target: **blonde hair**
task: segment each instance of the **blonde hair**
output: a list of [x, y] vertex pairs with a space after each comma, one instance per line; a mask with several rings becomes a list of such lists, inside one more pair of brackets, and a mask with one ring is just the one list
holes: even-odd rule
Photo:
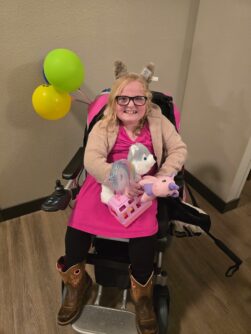
[[152, 105], [151, 100], [152, 96], [151, 92], [148, 87], [148, 83], [146, 82], [145, 78], [140, 75], [133, 73], [129, 73], [117, 79], [114, 83], [111, 90], [109, 97], [107, 106], [104, 112], [104, 116], [102, 119], [102, 125], [106, 126], [109, 129], [113, 129], [120, 122], [116, 114], [116, 96], [120, 95], [123, 89], [130, 83], [134, 81], [137, 81], [141, 83], [144, 91], [145, 96], [147, 97], [146, 105], [146, 111], [143, 118], [139, 122], [138, 126], [134, 130], [134, 134], [138, 134], [144, 125], [147, 117], [151, 109]]

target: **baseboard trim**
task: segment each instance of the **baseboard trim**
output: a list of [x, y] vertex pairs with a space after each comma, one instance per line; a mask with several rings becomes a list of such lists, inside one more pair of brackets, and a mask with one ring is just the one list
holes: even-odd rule
[[45, 201], [48, 196], [46, 197], [45, 197], [28, 202], [21, 204], [8, 208], [0, 210], [0, 222], [19, 217], [36, 211], [40, 210], [41, 208], [42, 203]]
[[201, 195], [211, 204], [216, 208], [219, 212], [224, 213], [233, 209], [237, 207], [239, 202], [239, 198], [233, 200], [229, 202], [225, 202], [219, 197], [200, 181], [189, 172], [185, 169], [185, 181], [190, 185]]
[[[224, 213], [233, 209], [237, 207], [239, 202], [239, 198], [226, 203], [200, 181], [189, 172], [185, 169], [185, 178], [186, 182], [190, 185], [221, 213]], [[19, 217], [40, 210], [42, 203], [46, 200], [47, 196], [42, 198], [38, 199], [18, 205], [8, 208], [0, 210], [0, 222]]]

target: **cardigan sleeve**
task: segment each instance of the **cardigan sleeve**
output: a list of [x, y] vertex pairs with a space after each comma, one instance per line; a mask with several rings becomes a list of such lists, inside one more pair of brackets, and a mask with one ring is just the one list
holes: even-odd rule
[[88, 139], [85, 151], [84, 158], [84, 166], [87, 172], [95, 178], [98, 182], [103, 184], [107, 179], [109, 175], [111, 170], [112, 164], [107, 163], [107, 156], [109, 152], [108, 137], [106, 128], [100, 125], [100, 122], [97, 122], [90, 133]]
[[162, 115], [162, 122], [161, 120], [162, 128], [163, 151], [162, 156], [162, 163], [156, 175], [170, 175], [177, 172], [181, 170], [187, 157], [187, 147], [173, 125], [166, 117]]

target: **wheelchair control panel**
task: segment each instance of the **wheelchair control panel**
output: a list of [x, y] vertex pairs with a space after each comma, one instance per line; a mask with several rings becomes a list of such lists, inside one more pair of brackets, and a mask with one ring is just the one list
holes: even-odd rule
[[66, 189], [63, 188], [65, 187], [61, 184], [60, 180], [57, 180], [56, 183], [55, 190], [46, 200], [42, 205], [41, 208], [43, 211], [54, 212], [52, 211], [65, 210], [68, 205], [72, 197], [71, 191]]

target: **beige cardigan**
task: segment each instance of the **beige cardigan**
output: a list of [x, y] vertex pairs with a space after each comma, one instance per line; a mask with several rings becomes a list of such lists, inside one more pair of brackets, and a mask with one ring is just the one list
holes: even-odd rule
[[[186, 145], [182, 140], [172, 123], [162, 114], [160, 108], [156, 105], [154, 103], [151, 111], [147, 118], [151, 135], [154, 152], [157, 160], [158, 172], [156, 175], [170, 175], [179, 171], [182, 167], [186, 159], [187, 153]], [[114, 129], [108, 129], [103, 125], [101, 120], [96, 123], [89, 135], [84, 157], [84, 165], [86, 170], [90, 174], [100, 183], [104, 183], [107, 181], [111, 168], [111, 163], [107, 163], [107, 157], [114, 145], [119, 131], [119, 126], [115, 126]]]

